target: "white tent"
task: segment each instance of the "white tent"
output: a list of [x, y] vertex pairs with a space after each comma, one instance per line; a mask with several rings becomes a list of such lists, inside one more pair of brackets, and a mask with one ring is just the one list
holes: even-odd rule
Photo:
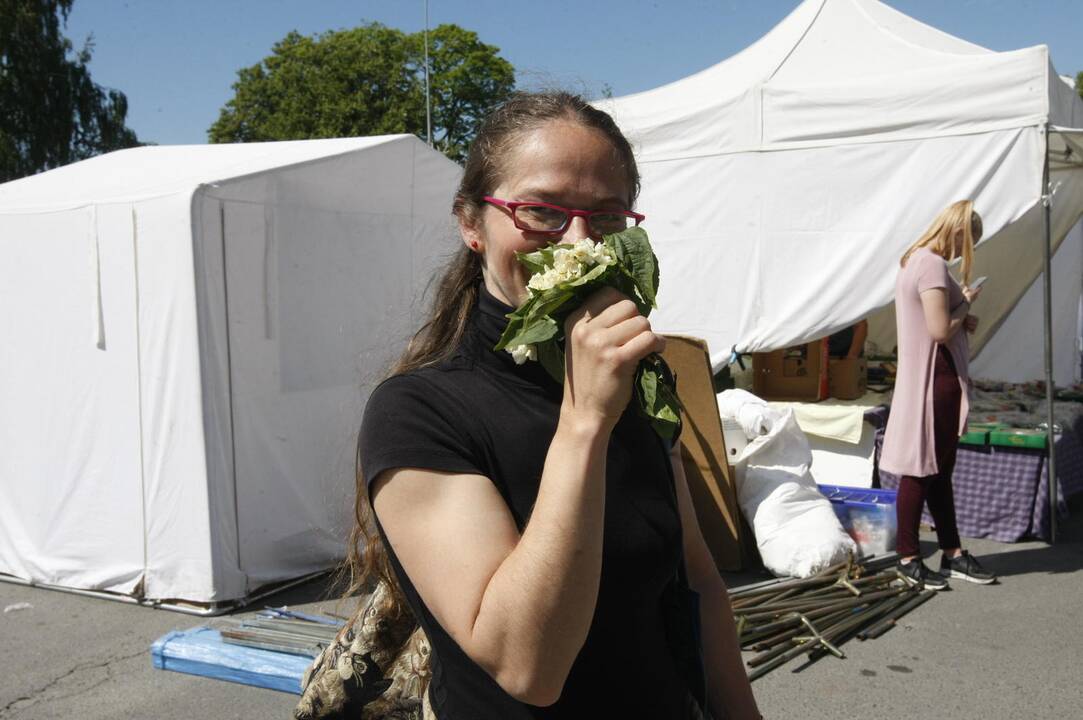
[[[1043, 264], [1043, 173], [1048, 147], [1055, 193], [1051, 218], [1054, 250], [1083, 212], [1083, 145], [1079, 131], [1049, 132], [1049, 126], [1083, 127], [1083, 102], [1055, 74], [1045, 46], [1001, 53], [989, 51], [922, 24], [874, 0], [808, 0], [748, 49], [695, 75], [649, 91], [603, 102], [633, 143], [640, 159], [644, 189], [639, 204], [658, 254], [662, 272], [656, 325], [667, 332], [689, 333], [707, 339], [716, 368], [726, 363], [732, 353], [768, 350], [824, 336], [890, 305], [899, 257], [941, 209], [956, 199], [974, 198], [987, 232], [978, 254], [975, 274], [991, 276], [979, 306], [984, 321], [971, 346], [978, 351], [1035, 279]], [[873, 321], [872, 336], [890, 348], [895, 328], [892, 316]]]
[[[1031, 286], [1003, 320], [1000, 326], [971, 362], [970, 370], [973, 377], [1015, 382], [1025, 382], [1045, 377], [1043, 358], [1036, 350], [1043, 347], [1044, 273]], [[1083, 376], [1083, 220], [1073, 227], [1052, 258], [1052, 280], [1050, 314], [1053, 342], [1053, 361], [1054, 381], [1057, 386], [1066, 386], [1080, 381]], [[1075, 80], [1061, 75], [1061, 80], [1075, 92]]]
[[146, 147], [116, 152], [0, 186], [0, 336], [0, 573], [37, 584], [116, 593], [150, 601], [175, 600], [219, 606], [247, 597], [261, 586], [326, 568], [342, 557], [353, 512], [353, 443], [363, 401], [420, 319], [416, 303], [436, 261], [453, 249], [450, 202], [461, 168], [412, 136], [399, 136], [234, 145]]
[[[970, 371], [973, 377], [1015, 382], [1025, 382], [1044, 378], [1043, 355], [1043, 278], [1039, 276], [1004, 320], [1000, 327], [971, 362]], [[1054, 380], [1057, 386], [1066, 386], [1081, 381], [1081, 340], [1083, 333], [1080, 322], [1083, 317], [1083, 223], [1077, 223], [1053, 256], [1053, 283], [1052, 322], [1054, 345]]]

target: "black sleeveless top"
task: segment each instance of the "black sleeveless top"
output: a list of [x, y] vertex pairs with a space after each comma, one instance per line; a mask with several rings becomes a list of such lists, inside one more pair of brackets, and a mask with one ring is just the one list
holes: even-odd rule
[[[587, 639], [570, 672], [559, 700], [547, 708], [517, 702], [462, 650], [433, 617], [384, 538], [394, 571], [413, 611], [432, 646], [430, 700], [440, 720], [580, 718], [590, 715], [631, 718], [680, 718], [685, 711], [688, 692], [674, 664], [664, 635], [660, 599], [663, 588], [675, 576], [681, 549], [681, 535], [666, 445], [630, 405], [616, 426], [608, 448], [603, 553], [598, 601]], [[454, 357], [438, 365], [389, 378], [374, 391], [367, 404], [360, 436], [361, 464], [368, 485], [387, 468], [410, 467], [487, 476], [502, 495], [521, 533], [525, 527], [537, 495], [546, 454], [557, 425], [563, 390], [536, 361], [517, 366], [509, 353], [493, 350], [512, 310], [483, 289], [466, 334]], [[455, 538], [448, 538], [442, 553], [455, 549]]]

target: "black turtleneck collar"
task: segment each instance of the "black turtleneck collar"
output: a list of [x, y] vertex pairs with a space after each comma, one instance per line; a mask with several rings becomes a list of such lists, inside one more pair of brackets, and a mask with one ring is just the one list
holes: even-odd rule
[[479, 287], [479, 300], [470, 322], [470, 328], [465, 348], [475, 361], [512, 379], [551, 390], [561, 388], [538, 362], [529, 360], [520, 366], [516, 364], [511, 354], [504, 350], [493, 350], [508, 323], [507, 315], [515, 311], [515, 307], [508, 305], [492, 295], [483, 283]]

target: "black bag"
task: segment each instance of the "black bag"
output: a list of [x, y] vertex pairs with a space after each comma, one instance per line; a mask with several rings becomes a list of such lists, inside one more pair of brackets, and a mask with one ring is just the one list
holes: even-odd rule
[[[700, 595], [689, 587], [682, 547], [675, 575], [663, 591], [661, 597], [661, 609], [667, 641], [678, 672], [685, 681], [691, 694], [705, 715], [707, 710], [706, 691], [706, 678], [702, 647], [702, 634], [700, 612]], [[671, 470], [669, 484], [674, 510], [680, 518], [675, 479]], [[661, 441], [668, 456], [670, 448], [669, 443]], [[679, 442], [676, 436], [671, 442]]]
[[682, 553], [677, 573], [664, 590], [661, 597], [663, 621], [667, 639], [675, 665], [701, 709], [706, 710], [706, 680], [702, 650], [699, 594], [690, 588], [687, 581]]

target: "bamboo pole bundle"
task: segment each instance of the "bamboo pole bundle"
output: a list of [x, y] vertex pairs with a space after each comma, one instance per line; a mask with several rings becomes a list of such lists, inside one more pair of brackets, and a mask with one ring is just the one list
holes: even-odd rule
[[935, 592], [914, 584], [885, 562], [864, 566], [851, 560], [831, 567], [809, 578], [771, 582], [736, 590], [730, 594], [742, 648], [758, 653], [747, 661], [753, 681], [803, 654], [811, 664], [827, 654], [846, 657], [838, 647], [855, 636], [861, 639], [878, 637], [901, 617], [928, 599]]

